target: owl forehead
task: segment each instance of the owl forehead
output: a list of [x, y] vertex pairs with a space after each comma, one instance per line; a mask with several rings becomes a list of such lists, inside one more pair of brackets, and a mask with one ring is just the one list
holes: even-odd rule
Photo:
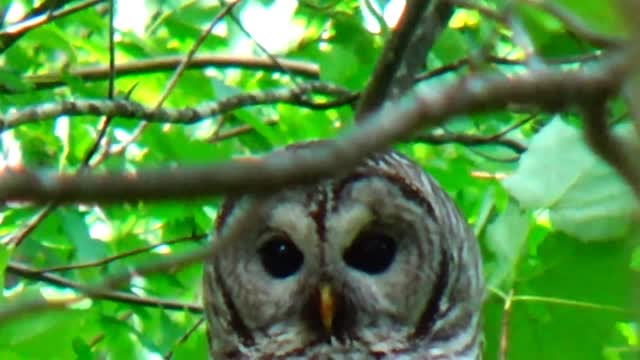
[[313, 184], [294, 187], [282, 190], [258, 201], [256, 196], [246, 195], [226, 199], [218, 216], [216, 227], [219, 232], [238, 210], [244, 210], [258, 203], [262, 203], [264, 218], [269, 224], [278, 228], [295, 229], [298, 234], [308, 235], [311, 220], [317, 232], [317, 236], [321, 241], [326, 239], [327, 217], [348, 202], [350, 207], [347, 212], [342, 212], [343, 222], [356, 226], [369, 221], [374, 211], [395, 205], [400, 199], [412, 203], [433, 215], [433, 209], [421, 186], [418, 178], [407, 175], [413, 171], [422, 177], [423, 172], [407, 159], [392, 153], [392, 155], [371, 158], [353, 171], [340, 177], [321, 181]]

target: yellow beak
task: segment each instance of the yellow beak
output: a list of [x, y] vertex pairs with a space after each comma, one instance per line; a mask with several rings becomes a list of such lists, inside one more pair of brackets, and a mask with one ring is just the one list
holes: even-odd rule
[[323, 326], [327, 333], [330, 333], [332, 329], [335, 313], [336, 307], [336, 303], [335, 296], [331, 287], [329, 284], [325, 283], [321, 284], [319, 289], [320, 293], [320, 316]]

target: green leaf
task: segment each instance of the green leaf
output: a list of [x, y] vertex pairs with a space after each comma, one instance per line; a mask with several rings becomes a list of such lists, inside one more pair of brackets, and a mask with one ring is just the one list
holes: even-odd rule
[[516, 8], [528, 35], [532, 41], [537, 53], [545, 57], [563, 57], [572, 56], [585, 53], [585, 44], [566, 30], [565, 25], [556, 18], [547, 12], [527, 4], [521, 4]]
[[556, 0], [555, 3], [559, 5], [558, 7], [567, 12], [565, 13], [575, 19], [574, 22], [578, 22], [582, 24], [591, 31], [597, 32], [606, 35], [613, 35], [622, 36], [626, 33], [617, 4], [608, 0]]
[[448, 63], [452, 63], [466, 57], [469, 51], [466, 40], [461, 32], [450, 28], [447, 28], [441, 33], [433, 47], [432, 54], [439, 60], [437, 64], [431, 64], [437, 66], [441, 66]]
[[[507, 359], [529, 360], [540, 359], [572, 359], [591, 360], [602, 359], [603, 351], [610, 347], [631, 346], [620, 334], [618, 323], [632, 321], [634, 305], [630, 302], [630, 272], [627, 265], [630, 255], [624, 242], [612, 242], [589, 244], [583, 243], [559, 233], [550, 233], [540, 246], [538, 256], [526, 258], [529, 263], [537, 262], [533, 270], [525, 276], [520, 276], [514, 284], [514, 295], [508, 320], [508, 348]], [[504, 299], [493, 295], [485, 306], [485, 334], [488, 347], [485, 359], [497, 358], [504, 313]]]
[[630, 265], [631, 269], [635, 271], [640, 272], [640, 246], [638, 246], [632, 251], [632, 255]]
[[178, 344], [174, 351], [174, 355], [173, 359], [178, 360], [203, 359], [207, 357], [207, 340], [206, 335], [205, 326], [206, 325], [202, 324], [197, 331], [192, 334], [187, 341], [182, 343]]
[[10, 256], [10, 252], [6, 245], [0, 243], [0, 290], [4, 289], [4, 283], [6, 266], [7, 266]]
[[365, 86], [375, 65], [375, 59], [377, 58], [379, 49], [375, 42], [373, 37], [369, 34], [357, 18], [351, 17], [340, 16], [335, 19], [335, 38], [328, 50], [317, 59], [320, 65], [320, 69], [321, 79], [327, 81], [334, 82], [355, 90], [360, 90]]
[[529, 221], [526, 215], [511, 201], [505, 210], [496, 221], [489, 225], [487, 229], [486, 242], [488, 248], [495, 256], [496, 260], [491, 268], [492, 270], [487, 282], [489, 287], [500, 287], [504, 282], [507, 288], [511, 288], [511, 283], [515, 280], [516, 274], [515, 268], [518, 262], [527, 242], [527, 236], [529, 229]]
[[79, 336], [85, 336], [97, 331], [95, 324], [95, 317], [91, 311], [79, 310], [67, 310], [63, 311], [52, 311], [27, 314], [19, 319], [0, 324], [0, 348], [8, 348], [25, 359], [73, 359], [76, 352], [75, 339]]
[[91, 346], [82, 339], [78, 337], [72, 340], [72, 346], [75, 353], [77, 357], [75, 358], [78, 360], [91, 360], [95, 358], [91, 350]]
[[90, 261], [99, 259], [105, 256], [106, 252], [106, 245], [102, 242], [95, 239], [91, 238], [87, 224], [79, 213], [74, 211], [70, 211], [67, 209], [59, 209], [59, 214], [61, 219], [61, 223], [64, 234], [70, 239], [75, 246], [76, 258], [80, 261]]
[[138, 358], [133, 354], [138, 354], [140, 350], [140, 344], [136, 340], [134, 336], [135, 330], [125, 321], [121, 321], [115, 318], [106, 316], [100, 318], [100, 325], [104, 332], [105, 337], [104, 339], [105, 345], [108, 345], [109, 353], [114, 359], [121, 358]]
[[29, 90], [32, 86], [27, 82], [25, 82], [23, 78], [14, 72], [4, 68], [0, 68], [0, 88], [6, 89], [10, 91], [25, 91]]
[[578, 130], [564, 123], [560, 118], [556, 118], [533, 138], [527, 152], [522, 156], [518, 170], [501, 183], [526, 209], [548, 209], [550, 218], [554, 227], [584, 241], [608, 240], [621, 237], [626, 234], [632, 221], [632, 214], [637, 208], [633, 195], [628, 187], [610, 166], [593, 154], [584, 142], [582, 136]]

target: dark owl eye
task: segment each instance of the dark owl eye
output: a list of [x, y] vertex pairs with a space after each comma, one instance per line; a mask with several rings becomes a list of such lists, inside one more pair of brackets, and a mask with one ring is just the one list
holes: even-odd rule
[[383, 232], [371, 230], [365, 230], [359, 234], [347, 250], [343, 254], [344, 261], [351, 267], [372, 275], [379, 274], [387, 270], [392, 263], [396, 252], [396, 244], [393, 238]]
[[305, 258], [302, 253], [288, 237], [284, 234], [274, 234], [271, 238], [262, 245], [258, 250], [262, 265], [267, 272], [275, 278], [282, 279], [295, 274], [301, 267]]

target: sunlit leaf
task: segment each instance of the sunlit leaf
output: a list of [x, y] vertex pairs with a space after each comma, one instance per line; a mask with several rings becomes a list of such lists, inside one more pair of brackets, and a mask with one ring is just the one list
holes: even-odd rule
[[527, 209], [548, 209], [554, 227], [586, 241], [615, 239], [626, 234], [637, 206], [629, 188], [611, 167], [607, 165], [589, 149], [579, 131], [556, 118], [533, 138], [528, 150], [523, 156], [517, 171], [502, 182], [505, 188]]

